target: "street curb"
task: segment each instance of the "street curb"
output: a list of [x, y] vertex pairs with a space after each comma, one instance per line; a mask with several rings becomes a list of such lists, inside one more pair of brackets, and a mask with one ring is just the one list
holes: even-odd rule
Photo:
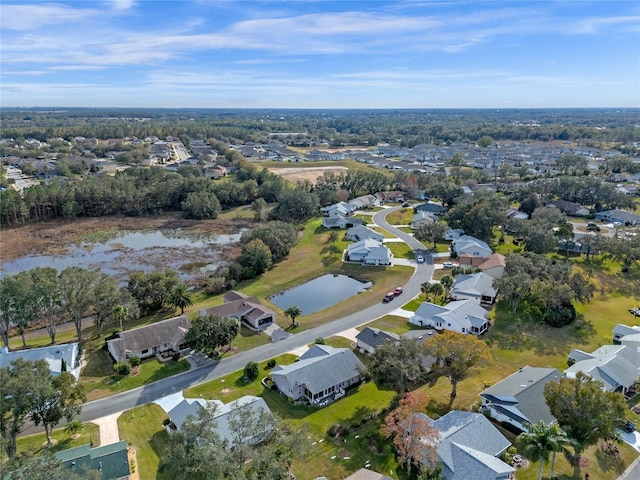
[[630, 472], [636, 465], [640, 463], [640, 457], [638, 457], [618, 478], [618, 480], [622, 480], [626, 479]]

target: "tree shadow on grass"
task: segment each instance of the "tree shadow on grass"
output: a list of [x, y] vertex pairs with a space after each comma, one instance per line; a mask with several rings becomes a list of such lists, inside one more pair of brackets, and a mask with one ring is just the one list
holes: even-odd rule
[[600, 470], [604, 472], [614, 472], [618, 475], [622, 474], [625, 470], [628, 465], [625, 461], [623, 456], [619, 453], [618, 455], [614, 455], [606, 451], [604, 451], [600, 448], [598, 448], [595, 454], [596, 459]]

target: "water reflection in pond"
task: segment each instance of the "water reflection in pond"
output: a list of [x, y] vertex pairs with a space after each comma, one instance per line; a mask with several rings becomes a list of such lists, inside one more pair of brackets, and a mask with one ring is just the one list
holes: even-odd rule
[[270, 301], [285, 311], [290, 305], [297, 305], [302, 311], [305, 316], [327, 308], [358, 294], [359, 293], [365, 291], [372, 286], [371, 282], [362, 282], [345, 275], [335, 275], [327, 274], [308, 282], [276, 295], [270, 297]]
[[[224, 253], [226, 247], [240, 240], [241, 233], [224, 235], [196, 235], [177, 229], [158, 231], [131, 231], [117, 232], [107, 240], [100, 242], [85, 242], [69, 246], [66, 253], [58, 255], [28, 255], [9, 262], [3, 262], [0, 276], [13, 274], [39, 267], [52, 267], [60, 271], [72, 266], [90, 269], [98, 269], [102, 272], [118, 277], [121, 281], [127, 281], [130, 273], [136, 271], [150, 272], [156, 269], [168, 268], [178, 271], [181, 277], [186, 280], [198, 273], [218, 265], [226, 259]], [[195, 267], [185, 270], [185, 266]]]

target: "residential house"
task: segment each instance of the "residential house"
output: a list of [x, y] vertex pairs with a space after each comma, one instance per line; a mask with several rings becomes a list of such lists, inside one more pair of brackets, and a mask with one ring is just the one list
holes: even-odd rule
[[484, 261], [477, 266], [485, 273], [494, 279], [500, 278], [503, 274], [506, 266], [506, 257], [503, 255], [497, 253], [493, 253], [482, 260]]
[[394, 342], [399, 340], [400, 338], [397, 334], [370, 327], [366, 327], [356, 335], [357, 348], [365, 352], [370, 354], [375, 352], [376, 347], [386, 342]]
[[544, 399], [543, 389], [546, 384], [553, 381], [558, 382], [563, 373], [554, 368], [542, 368], [525, 366], [513, 374], [480, 393], [483, 408], [487, 411], [492, 418], [499, 422], [507, 423], [524, 432], [528, 432], [528, 425], [543, 421], [547, 424], [555, 421]]
[[509, 480], [513, 479], [514, 468], [500, 459], [511, 445], [509, 441], [483, 414], [454, 410], [439, 418], [434, 420], [421, 413], [416, 414], [431, 419], [431, 426], [439, 433], [439, 438], [434, 441], [438, 460], [443, 466], [442, 475], [448, 480]]
[[577, 349], [573, 350], [569, 355], [569, 361], [574, 363], [564, 371], [565, 375], [570, 378], [575, 378], [577, 372], [582, 372], [596, 380], [601, 381], [607, 391], [618, 391], [625, 394], [634, 387], [640, 372], [640, 353], [628, 345], [606, 345], [599, 348], [590, 354]]
[[132, 356], [137, 356], [141, 359], [148, 358], [164, 352], [173, 351], [178, 352], [187, 346], [184, 339], [185, 334], [191, 326], [189, 318], [185, 315], [169, 319], [115, 334], [117, 338], [108, 338], [106, 342], [108, 350], [117, 363], [126, 361]]
[[334, 204], [323, 207], [320, 208], [320, 211], [323, 216], [330, 217], [340, 215], [345, 217], [351, 215], [355, 212], [356, 208], [354, 205], [346, 202], [339, 202]]
[[464, 230], [462, 229], [450, 229], [444, 234], [444, 239], [448, 241], [451, 241], [460, 237], [464, 235]]
[[514, 208], [508, 208], [506, 212], [506, 214], [507, 218], [512, 219], [510, 218], [521, 220], [525, 220], [529, 219], [529, 215], [527, 213], [519, 211], [518, 209]]
[[206, 168], [204, 173], [205, 177], [213, 179], [218, 179], [226, 176], [228, 171], [226, 167], [221, 165], [216, 164]]
[[348, 229], [345, 236], [350, 240], [355, 241], [360, 241], [366, 239], [371, 239], [382, 243], [384, 238], [383, 235], [373, 230], [362, 225], [357, 225]]
[[468, 300], [453, 301], [444, 306], [437, 305], [429, 302], [425, 302], [420, 305], [413, 316], [409, 319], [409, 323], [420, 326], [434, 328], [437, 330], [448, 330], [455, 331], [459, 333], [480, 335], [487, 331], [490, 324], [486, 310], [474, 301]]
[[640, 224], [640, 215], [624, 210], [616, 209], [605, 211], [595, 213], [595, 218], [599, 220], [608, 222], [619, 223], [623, 225], [635, 225]]
[[80, 473], [92, 471], [97, 472], [102, 480], [125, 480], [129, 478], [130, 473], [130, 467], [126, 441], [119, 441], [119, 442], [103, 445], [93, 448], [88, 444], [56, 452], [54, 456], [62, 465], [76, 473]]
[[638, 196], [639, 192], [637, 187], [633, 185], [621, 185], [623, 184], [616, 186], [616, 191], [617, 191], [625, 195]]
[[484, 258], [493, 253], [492, 250], [486, 242], [469, 235], [464, 235], [453, 240], [451, 248], [456, 255], [460, 256], [466, 254], [472, 256]]
[[344, 216], [339, 214], [335, 214], [332, 216], [322, 216], [322, 224], [324, 228], [330, 229], [334, 228], [341, 229], [350, 228], [357, 225], [362, 225], [363, 221], [360, 219], [349, 217]]
[[373, 194], [380, 200], [381, 204], [392, 202], [399, 202], [401, 203], [405, 201], [405, 197], [404, 192], [398, 191], [384, 191]]
[[447, 212], [447, 208], [441, 205], [434, 203], [423, 203], [414, 207], [415, 211], [422, 211], [431, 213], [437, 216], [443, 215]]
[[321, 405], [344, 396], [344, 390], [361, 382], [364, 377], [363, 372], [364, 366], [351, 350], [346, 348], [335, 348], [324, 345], [313, 345], [309, 350], [299, 357], [299, 360], [292, 364], [285, 366], [276, 366], [271, 372], [271, 378], [283, 395], [294, 400], [305, 399], [315, 405]]
[[359, 470], [345, 478], [344, 480], [392, 480], [392, 478], [374, 471], [370, 470], [370, 465], [366, 467]]
[[260, 331], [275, 321], [276, 315], [273, 311], [266, 307], [255, 297], [251, 297], [237, 291], [229, 291], [224, 296], [224, 304], [199, 310], [198, 314], [201, 316], [208, 315], [216, 315], [225, 318], [235, 318], [250, 329]]
[[421, 227], [421, 226], [431, 224], [437, 222], [437, 219], [434, 214], [428, 212], [422, 211], [417, 211], [414, 215], [412, 220], [410, 224], [411, 229], [415, 230]]
[[5, 347], [0, 348], [0, 368], [10, 367], [11, 363], [18, 359], [30, 361], [43, 360], [47, 362], [52, 375], [57, 376], [64, 371], [71, 373], [77, 380], [79, 377], [81, 368], [80, 363], [80, 353], [78, 349], [78, 343], [63, 344], [15, 351], [10, 351]]
[[617, 324], [613, 330], [613, 344], [622, 344], [622, 339], [628, 336], [632, 335], [636, 335], [640, 334], [640, 326], [629, 326], [622, 324]]
[[557, 200], [552, 202], [551, 202], [546, 205], [547, 208], [555, 208], [559, 209], [563, 213], [572, 216], [588, 216], [590, 213], [589, 209], [578, 203], [562, 200]]
[[370, 209], [382, 205], [379, 199], [373, 195], [365, 195], [351, 200], [348, 202], [356, 207], [356, 209]]
[[222, 441], [226, 441], [232, 446], [238, 443], [247, 443], [253, 445], [262, 442], [262, 435], [258, 435], [252, 438], [246, 439], [238, 439], [231, 428], [230, 421], [233, 419], [235, 412], [250, 410], [252, 416], [258, 416], [264, 414], [273, 414], [265, 402], [263, 398], [246, 394], [245, 396], [226, 404], [219, 400], [205, 400], [201, 398], [186, 398], [181, 401], [168, 410], [167, 414], [178, 432], [189, 417], [197, 417], [200, 411], [204, 408], [212, 408], [215, 425], [214, 429]]
[[372, 265], [376, 266], [391, 265], [391, 260], [393, 255], [389, 249], [380, 242], [372, 239], [364, 239], [348, 246], [346, 252], [345, 257], [346, 261], [362, 263], [366, 265]]
[[494, 303], [497, 295], [497, 291], [493, 286], [494, 278], [483, 272], [472, 274], [462, 274], [457, 276], [454, 283], [451, 288], [450, 293], [451, 300], [470, 300], [479, 304], [490, 305]]

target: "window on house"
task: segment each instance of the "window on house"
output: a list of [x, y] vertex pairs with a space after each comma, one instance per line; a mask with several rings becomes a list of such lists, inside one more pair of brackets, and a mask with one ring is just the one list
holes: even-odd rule
[[142, 349], [141, 354], [143, 354], [143, 355], [148, 353], [149, 350], [147, 349], [144, 350], [143, 351]]

